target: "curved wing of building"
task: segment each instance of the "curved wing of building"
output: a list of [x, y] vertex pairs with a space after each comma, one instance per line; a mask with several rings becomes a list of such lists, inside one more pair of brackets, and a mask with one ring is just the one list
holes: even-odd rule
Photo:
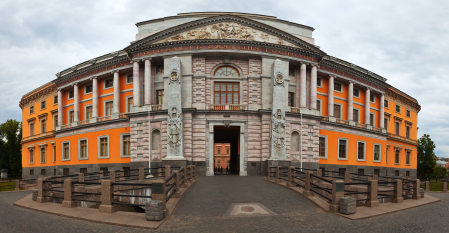
[[[420, 106], [417, 100], [389, 85], [383, 77], [356, 65], [328, 55], [316, 45], [312, 36], [313, 28], [263, 15], [236, 13], [204, 13], [185, 13], [185, 14], [137, 23], [138, 32], [134, 41], [122, 50], [110, 53], [73, 66], [56, 74], [56, 79], [24, 95], [20, 103], [23, 113], [23, 178], [29, 178], [141, 167], [147, 167], [151, 157], [151, 166], [195, 164], [199, 175], [214, 175], [218, 167], [229, 167], [230, 173], [242, 175], [266, 175], [268, 166], [292, 166], [387, 176], [403, 176], [416, 177], [417, 159], [417, 122]], [[216, 157], [218, 148], [214, 143], [227, 144], [226, 156]]]

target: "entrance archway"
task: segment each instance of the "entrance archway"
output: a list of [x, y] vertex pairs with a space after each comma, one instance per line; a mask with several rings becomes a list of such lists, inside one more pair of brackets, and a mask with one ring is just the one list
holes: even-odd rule
[[[229, 168], [229, 173], [238, 175], [240, 171], [240, 126], [231, 126], [227, 127], [221, 126], [214, 126], [214, 168], [223, 168], [223, 172], [219, 172], [214, 174], [226, 174], [226, 169]], [[228, 148], [229, 148], [229, 155], [227, 152]]]

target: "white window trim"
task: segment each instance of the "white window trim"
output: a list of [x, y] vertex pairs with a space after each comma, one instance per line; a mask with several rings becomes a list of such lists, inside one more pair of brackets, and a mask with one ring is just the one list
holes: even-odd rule
[[[35, 164], [35, 152], [34, 154], [35, 151], [34, 150], [36, 149], [32, 148], [31, 149], [29, 148], [28, 147], [29, 155], [29, 164]], [[32, 155], [33, 161], [34, 162], [31, 162], [31, 158], [30, 154], [32, 150], [33, 152], [33, 157]]]
[[105, 90], [113, 88], [114, 85], [113, 85], [110, 87], [106, 87], [106, 81], [112, 80], [113, 82], [113, 77], [109, 77], [111, 78], [107, 78], [103, 79], [103, 90]]
[[73, 91], [74, 93], [74, 90], [71, 90], [67, 91], [67, 93], [68, 100], [70, 100], [74, 99], [74, 94], [72, 98], [70, 98], [70, 92]]
[[387, 144], [386, 151], [386, 164], [389, 164], [389, 156], [390, 148]]
[[[371, 103], [375, 104], [376, 100], [376, 95], [371, 93], [370, 94], [370, 103]], [[374, 99], [373, 97], [374, 101], [371, 101], [371, 95], [373, 95]]]
[[42, 121], [45, 120], [46, 122], [46, 126], [45, 128], [47, 129], [45, 129], [47, 133], [48, 126], [48, 122], [47, 117], [45, 117], [40, 119], [39, 120], [40, 134], [44, 133], [42, 125]]
[[[401, 122], [396, 120], [394, 122], [394, 135], [399, 135], [400, 137], [401, 131]], [[396, 134], [396, 123], [400, 124], [399, 125], [398, 129], [399, 128], [398, 134]]]
[[[394, 155], [395, 157], [394, 158], [395, 162], [394, 160], [395, 165], [400, 165], [400, 161], [401, 157], [400, 159], [401, 154], [401, 150], [397, 149], [395, 149], [394, 151]], [[397, 164], [396, 162], [396, 151], [399, 151], [398, 162]]]
[[[58, 103], [59, 102], [55, 102], [55, 99], [59, 100], [58, 99], [58, 96], [53, 96], [53, 106], [57, 105]], [[57, 98], [55, 98], [55, 97], [56, 97]]]
[[[212, 90], [210, 95], [211, 97], [211, 103], [216, 105], [214, 96], [215, 92], [215, 82], [224, 82], [235, 83], [239, 83], [239, 101], [238, 105], [242, 105], [243, 103], [243, 93], [242, 80], [242, 76], [235, 77], [233, 76], [225, 77], [227, 76], [213, 76], [213, 78], [211, 80], [211, 86]], [[240, 69], [239, 72], [241, 72]]]
[[127, 73], [125, 76], [125, 85], [132, 84], [134, 83], [132, 82], [128, 82], [128, 78], [129, 76], [133, 77], [133, 74], [131, 73]]
[[[84, 87], [84, 95], [93, 94], [93, 84], [85, 84]], [[92, 91], [88, 93], [87, 92], [87, 86], [92, 86]]]
[[[88, 138], [82, 138], [78, 139], [78, 159], [81, 160], [88, 160], [89, 158], [89, 143]], [[81, 155], [81, 141], [84, 141], [82, 140], [86, 140], [86, 144], [87, 148], [86, 153], [87, 151], [86, 155], [86, 158], [82, 158]]]
[[[348, 143], [349, 145], [348, 141], [349, 142], [348, 138], [340, 138], [339, 136], [338, 141], [337, 156], [337, 160], [348, 160]], [[339, 153], [340, 144], [340, 140], [342, 140], [346, 141], [345, 157], [346, 158], [340, 158]]]
[[[406, 115], [405, 113], [406, 117], [411, 118], [411, 117], [411, 111], [406, 109]], [[409, 112], [410, 114], [410, 116], [407, 116], [407, 112]]]
[[[411, 152], [413, 151], [406, 150], [406, 152], [405, 157], [406, 155], [405, 162], [406, 167], [407, 166], [411, 166]], [[409, 153], [409, 162], [407, 165], [407, 153]]]
[[133, 98], [133, 95], [129, 95], [131, 96], [126, 96], [126, 112], [129, 113], [131, 109], [129, 109], [128, 103], [130, 98]]
[[93, 112], [93, 105], [91, 104], [87, 105], [85, 105], [84, 108], [84, 120], [88, 120], [87, 115], [87, 109], [88, 107], [92, 107], [92, 114]]
[[[39, 155], [40, 160], [40, 164], [44, 164], [48, 161], [46, 159], [47, 155], [47, 151], [48, 153], [46, 146], [40, 146], [39, 149], [40, 154]], [[45, 150], [46, 155], [45, 153], [44, 163], [43, 161], [42, 163], [42, 148], [46, 149]]]
[[114, 109], [111, 110], [113, 110], [111, 114], [111, 115], [107, 115], [106, 106], [106, 104], [110, 102], [112, 103], [112, 107], [114, 106], [113, 99], [107, 99], [109, 100], [104, 100], [103, 103], [103, 115], [104, 117], [108, 116], [112, 116], [113, 112], [114, 112]]
[[[320, 84], [321, 82], [321, 85], [317, 85], [317, 87], [322, 88], [323, 88], [323, 78], [321, 77], [317, 77], [317, 81], [320, 80], [321, 80]], [[299, 78], [298, 76], [297, 78]]]
[[[397, 113], [401, 113], [401, 106], [395, 103], [395, 112]], [[397, 105], [399, 107], [399, 111], [396, 110]]]
[[385, 99], [383, 100], [387, 102], [387, 104], [386, 106], [384, 101], [384, 108], [389, 109], [390, 104], [389, 101], [390, 100]]
[[359, 88], [353, 88], [353, 90], [358, 90], [358, 96], [355, 96], [353, 93], [353, 97], [356, 98], [360, 99], [360, 92], [361, 92]]
[[354, 121], [354, 118], [353, 120], [354, 122], [359, 123], [360, 123], [360, 112], [361, 112], [360, 108], [353, 107], [353, 110], [356, 109], [358, 113], [357, 116], [358, 114], [357, 120], [359, 121]]
[[324, 138], [325, 140], [325, 155], [324, 157], [320, 157], [319, 155], [319, 159], [327, 159], [328, 157], [328, 139], [327, 135], [320, 135], [319, 138]]
[[[109, 135], [100, 135], [102, 136], [98, 136], [97, 139], [98, 149], [97, 147], [98, 153], [98, 159], [109, 159], [110, 157], [110, 144]], [[101, 143], [100, 139], [102, 138], [107, 138], [107, 142], [108, 142], [107, 146], [108, 148], [108, 152], [107, 156], [100, 156], [101, 148]]]
[[[376, 162], [380, 163], [382, 161], [381, 154], [382, 149], [382, 145], [377, 143], [373, 143], [373, 162]], [[375, 146], [378, 145], [379, 147], [379, 160], [375, 160]]]
[[317, 104], [319, 104], [320, 109], [319, 113], [321, 117], [322, 115], [322, 99], [317, 98]]
[[[29, 122], [29, 136], [34, 136], [35, 134], [35, 122], [31, 122], [30, 124]], [[33, 134], [31, 134], [31, 125], [33, 125]]]
[[56, 124], [58, 121], [58, 115], [56, 114], [57, 115], [53, 115], [53, 123], [52, 121], [53, 126], [53, 130], [56, 130], [57, 124]]
[[343, 109], [343, 105], [339, 103], [335, 103], [334, 101], [334, 105], [339, 105], [340, 107], [340, 116], [336, 117], [335, 114], [335, 107], [334, 110], [334, 117], [338, 119], [344, 119], [342, 117], [343, 113], [342, 115]]
[[[70, 141], [65, 141], [61, 142], [61, 160], [64, 161], [70, 161], [71, 159], [71, 150]], [[64, 143], [68, 143], [69, 145], [69, 152], [68, 159], [64, 159]]]
[[[370, 119], [372, 114], [373, 118], [373, 121], [372, 126], [375, 127], [376, 127], [376, 117], [374, 113], [370, 112]], [[368, 125], [371, 125], [371, 121], [370, 124]]]
[[[40, 110], [42, 110], [46, 109], [47, 104], [46, 101], [46, 100], [42, 101], [40, 103]], [[42, 104], [43, 103], [45, 103], [45, 107], [43, 109]]]
[[[29, 109], [29, 115], [31, 115], [35, 113], [35, 111], [34, 106], [30, 106]], [[31, 112], [31, 109], [33, 109], [33, 112]]]
[[120, 134], [120, 157], [123, 158], [128, 158], [131, 156], [129, 155], [123, 155], [123, 149], [124, 145], [123, 138], [125, 136], [130, 136], [130, 133], [124, 133]]
[[390, 119], [386, 117], [384, 117], [384, 121], [385, 121], [386, 121], [386, 125], [385, 122], [384, 123], [384, 127], [387, 132], [389, 132], [389, 127]]
[[76, 121], [70, 122], [70, 112], [74, 112], [74, 109], [71, 110], [68, 110], [67, 114], [68, 112], [67, 117], [68, 117], [67, 120], [68, 124], [70, 124]]
[[53, 163], [57, 162], [56, 161], [56, 144], [52, 144], [52, 151], [53, 157], [52, 155], [53, 159]]
[[[343, 93], [343, 88], [344, 90], [343, 85], [343, 83], [334, 81], [334, 89], [333, 87], [334, 91], [334, 92]], [[341, 91], [335, 90], [335, 84], [340, 84], [341, 86]]]
[[[362, 161], [366, 162], [366, 141], [363, 141], [357, 140], [357, 149], [356, 147], [357, 155], [356, 160], [358, 161]], [[358, 150], [359, 143], [363, 143], [364, 144], [363, 159], [359, 159]]]

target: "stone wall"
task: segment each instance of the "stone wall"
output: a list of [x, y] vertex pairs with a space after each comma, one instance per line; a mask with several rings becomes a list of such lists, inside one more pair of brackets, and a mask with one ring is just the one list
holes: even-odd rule
[[250, 161], [261, 161], [261, 133], [262, 129], [261, 127], [260, 116], [249, 116], [248, 119], [247, 135], [248, 141], [247, 139], [248, 147], [247, 160]]
[[201, 114], [197, 115], [199, 114], [193, 116], [192, 123], [192, 144], [193, 148], [192, 153], [193, 153], [192, 157], [192, 161], [206, 161], [206, 124], [205, 115]]
[[192, 161], [193, 157], [192, 148], [193, 150], [192, 137], [192, 113], [184, 113], [183, 116], [183, 134], [184, 132], [183, 138], [184, 142], [183, 140], [184, 146], [183, 144], [184, 152], [184, 158], [188, 160], [188, 161]]

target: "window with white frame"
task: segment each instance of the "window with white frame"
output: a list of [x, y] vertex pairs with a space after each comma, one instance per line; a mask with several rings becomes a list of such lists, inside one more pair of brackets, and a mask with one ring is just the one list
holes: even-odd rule
[[71, 90], [69, 91], [68, 92], [68, 100], [70, 100], [74, 98], [74, 92], [75, 91]]
[[30, 106], [29, 109], [29, 113], [30, 115], [34, 113], [34, 106]]
[[395, 133], [396, 135], [400, 135], [400, 122], [396, 121], [395, 122]]
[[335, 82], [334, 83], [334, 91], [342, 93], [343, 91], [343, 85], [341, 83]]
[[335, 118], [339, 118], [340, 120], [341, 116], [341, 110], [342, 106], [339, 104], [334, 104], [334, 116]]
[[45, 118], [46, 119], [42, 119], [41, 122], [41, 133], [45, 133], [47, 130], [47, 119]]
[[53, 130], [56, 130], [56, 128], [58, 125], [58, 115], [54, 115], [53, 118]]
[[374, 94], [370, 94], [370, 101], [371, 103], [375, 103], [375, 95]]
[[41, 110], [46, 108], [46, 101], [42, 101], [41, 104]]
[[52, 146], [53, 150], [53, 162], [56, 162], [56, 145], [54, 145]]
[[129, 133], [125, 133], [127, 134], [121, 134], [121, 157], [129, 157], [130, 155], [130, 146], [131, 146], [130, 142], [130, 138], [131, 138]]
[[131, 74], [127, 74], [126, 77], [126, 82], [124, 83], [128, 84], [132, 84], [133, 82], [133, 75]]
[[376, 126], [374, 124], [375, 120], [375, 116], [374, 113], [370, 113], [370, 125], [372, 126]]
[[54, 105], [58, 104], [58, 96], [54, 96], [53, 99], [53, 103]]
[[62, 142], [62, 161], [66, 161], [70, 160], [70, 141], [66, 141]]
[[107, 101], [109, 102], [105, 102], [105, 116], [109, 116], [113, 114], [113, 101]]
[[104, 89], [108, 89], [113, 87], [113, 79], [111, 78], [107, 79], [106, 79], [103, 81], [104, 85]]
[[46, 163], [46, 149], [43, 145], [41, 148], [40, 146], [40, 163]]
[[29, 164], [34, 164], [34, 149], [29, 149]]
[[109, 136], [99, 136], [98, 139], [98, 157], [101, 158], [109, 158]]
[[357, 88], [353, 88], [353, 97], [360, 98], [360, 90]]
[[78, 140], [79, 152], [79, 160], [83, 160], [88, 159], [88, 140], [87, 138], [83, 138]]
[[410, 110], [406, 110], [406, 116], [410, 118], [411, 117], [411, 113]]
[[359, 123], [360, 123], [359, 119], [360, 119], [359, 117], [360, 113], [358, 108], [353, 108], [353, 121]]
[[395, 109], [396, 112], [400, 113], [401, 111], [400, 112], [401, 108], [400, 105], [396, 104]]
[[410, 159], [411, 151], [410, 150], [406, 150], [406, 165], [410, 165]]
[[348, 158], [347, 154], [348, 152], [348, 139], [339, 138], [338, 141], [338, 159], [341, 160], [347, 160]]
[[357, 141], [357, 161], [366, 161], [366, 142], [362, 141]]
[[321, 108], [322, 110], [322, 103], [321, 99], [317, 99], [317, 110], [318, 110], [320, 115], [322, 115]]
[[69, 113], [68, 116], [69, 119], [68, 120], [69, 123], [73, 123], [74, 121], [74, 110], [71, 110], [67, 113]]
[[400, 164], [400, 151], [401, 150], [397, 149], [395, 151], [395, 164]]
[[388, 100], [384, 100], [384, 107], [388, 109], [389, 107], [389, 101]]
[[92, 119], [92, 111], [93, 107], [90, 105], [88, 106], [86, 106], [85, 109], [85, 115], [86, 113], [85, 119], [87, 120]]
[[93, 88], [92, 84], [88, 84], [84, 86], [84, 88], [85, 92], [83, 93], [88, 94], [89, 94], [93, 92]]
[[386, 164], [390, 163], [389, 162], [389, 146], [387, 146], [386, 151]]
[[132, 106], [133, 108], [133, 97], [131, 96], [132, 97], [127, 97], [127, 112], [131, 112]]
[[323, 88], [322, 87], [322, 79], [323, 78], [319, 77], [317, 79], [317, 87]]
[[319, 139], [319, 157], [322, 159], [327, 159], [327, 136], [320, 136]]
[[380, 155], [381, 150], [381, 146], [382, 145], [374, 143], [376, 144], [373, 145], [373, 161], [376, 162], [381, 162], [381, 153]]
[[410, 138], [410, 126], [406, 126], [406, 138]]
[[34, 123], [35, 122], [29, 124], [29, 134], [30, 136], [34, 136], [35, 131], [34, 130]]
[[388, 133], [388, 118], [384, 118], [384, 127]]

